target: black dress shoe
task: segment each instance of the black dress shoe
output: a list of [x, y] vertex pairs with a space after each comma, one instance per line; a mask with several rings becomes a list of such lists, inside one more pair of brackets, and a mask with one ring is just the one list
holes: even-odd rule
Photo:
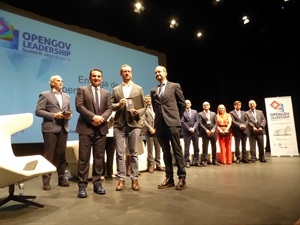
[[212, 164], [217, 166], [221, 166], [221, 164], [216, 161], [212, 161], [214, 162]]
[[206, 161], [202, 161], [201, 164], [201, 166], [206, 167], [207, 166], [207, 162]]
[[256, 161], [256, 159], [251, 159], [251, 163], [255, 163]]
[[264, 163], [268, 162], [263, 158], [259, 160], [261, 161], [260, 162]]
[[186, 188], [186, 183], [185, 178], [179, 178], [179, 180], [175, 188], [177, 190], [181, 190]]
[[186, 163], [185, 166], [186, 168], [190, 168], [190, 164], [188, 163]]
[[236, 164], [240, 164], [240, 159], [237, 159], [236, 162]]
[[252, 163], [246, 159], [242, 159], [241, 162], [244, 163], [249, 163], [247, 164]]
[[87, 197], [87, 193], [85, 188], [80, 188], [78, 192], [78, 198], [86, 198]]
[[106, 194], [106, 192], [101, 185], [98, 185], [94, 186], [94, 192], [97, 194], [102, 195]]
[[162, 189], [175, 186], [174, 181], [174, 179], [170, 178], [165, 178], [165, 179], [162, 183], [158, 185], [158, 189]]

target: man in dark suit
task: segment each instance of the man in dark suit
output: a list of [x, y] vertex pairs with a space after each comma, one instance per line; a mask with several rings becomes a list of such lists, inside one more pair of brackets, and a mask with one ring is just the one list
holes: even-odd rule
[[[230, 112], [232, 119], [232, 131], [235, 141], [235, 148], [236, 164], [240, 164], [240, 162], [245, 163], [250, 163], [247, 158], [246, 149], [246, 145], [248, 137], [248, 131], [247, 127], [249, 122], [249, 117], [247, 116], [245, 111], [241, 110], [242, 103], [239, 101], [235, 101], [233, 105], [234, 105], [234, 109]], [[240, 147], [241, 145], [242, 153], [242, 159], [240, 156]]]
[[250, 155], [251, 153], [251, 162], [254, 163], [256, 162], [256, 144], [257, 142], [259, 153], [259, 158], [260, 162], [265, 163], [267, 162], [264, 155], [265, 152], [264, 147], [264, 141], [265, 129], [267, 122], [265, 117], [263, 111], [259, 110], [256, 109], [257, 104], [254, 100], [250, 100], [248, 104], [250, 109], [246, 112], [249, 118], [249, 123], [247, 128], [250, 130], [249, 133]]
[[182, 135], [184, 142], [184, 155], [185, 165], [188, 169], [189, 168], [191, 163], [190, 156], [190, 144], [192, 140], [192, 142], [194, 150], [194, 160], [193, 165], [198, 166], [200, 166], [199, 155], [199, 116], [197, 110], [192, 109], [191, 107], [192, 105], [190, 100], [185, 100], [186, 108], [185, 112], [181, 118], [181, 127], [182, 125], [181, 134]]
[[212, 160], [212, 164], [215, 165], [219, 166], [221, 165], [217, 162], [216, 153], [217, 131], [216, 133], [217, 126], [216, 113], [212, 111], [210, 111], [210, 103], [206, 101], [202, 103], [203, 111], [199, 112], [199, 129], [200, 135], [202, 138], [202, 150], [201, 165], [205, 167], [207, 166], [208, 162], [207, 156], [208, 152], [208, 147], [209, 143], [211, 144]]
[[[43, 118], [42, 125], [42, 130], [44, 142], [44, 157], [51, 163], [56, 166], [58, 177], [58, 185], [64, 187], [68, 187], [69, 183], [66, 181], [65, 172], [66, 166], [67, 164], [65, 156], [66, 144], [68, 138], [69, 128], [69, 121], [71, 118], [72, 114], [71, 110], [70, 97], [68, 94], [62, 92], [63, 84], [62, 78], [58, 75], [55, 75], [50, 78], [50, 90], [40, 93], [39, 96], [35, 111], [35, 115]], [[50, 182], [51, 174], [46, 174], [42, 176], [43, 184], [43, 190], [51, 190]]]
[[177, 190], [181, 190], [186, 188], [186, 173], [182, 149], [180, 143], [181, 118], [185, 110], [185, 99], [181, 87], [179, 83], [169, 82], [167, 79], [167, 69], [163, 66], [157, 66], [155, 69], [155, 76], [160, 86], [153, 87], [150, 94], [155, 114], [154, 128], [155, 126], [158, 140], [162, 148], [165, 167], [166, 179], [157, 187], [161, 189], [174, 186], [174, 177], [172, 157], [172, 151], [174, 156], [177, 168], [178, 183], [175, 188]]
[[90, 71], [89, 77], [90, 85], [78, 87], [75, 101], [76, 109], [79, 114], [79, 117], [77, 122], [76, 131], [79, 135], [79, 149], [78, 172], [78, 185], [79, 189], [78, 194], [78, 198], [86, 198], [87, 196], [86, 188], [88, 184], [88, 176], [90, 159], [92, 150], [93, 156], [93, 163], [92, 180], [94, 188], [94, 193], [101, 195], [106, 193], [102, 186], [101, 176], [103, 172], [104, 164], [104, 158], [106, 143], [106, 137], [108, 130], [107, 120], [110, 116], [112, 112], [111, 96], [110, 92], [100, 87], [103, 80], [103, 72], [99, 69], [95, 68]]
[[[161, 147], [156, 136], [156, 130], [154, 126], [155, 113], [154, 112], [151, 100], [151, 96], [149, 95], [144, 96], [144, 101], [146, 106], [146, 110], [142, 118], [142, 134], [145, 135], [146, 139], [147, 149], [147, 160], [148, 172], [153, 173], [155, 169], [159, 171], [165, 171], [165, 168], [161, 166]], [[153, 156], [153, 149], [155, 153], [155, 156]]]
[[114, 121], [114, 140], [116, 148], [117, 174], [118, 183], [115, 191], [121, 191], [125, 189], [126, 168], [125, 157], [127, 145], [128, 147], [130, 161], [131, 175], [130, 173], [131, 183], [131, 188], [136, 191], [140, 191], [140, 186], [138, 180], [139, 173], [138, 158], [138, 143], [141, 133], [141, 118], [145, 111], [145, 107], [136, 105], [134, 101], [132, 106], [130, 103], [131, 99], [140, 97], [143, 103], [144, 93], [142, 87], [136, 84], [132, 80], [132, 70], [131, 66], [125, 64], [120, 67], [120, 73], [123, 83], [113, 88], [112, 100], [113, 110], [116, 111]]

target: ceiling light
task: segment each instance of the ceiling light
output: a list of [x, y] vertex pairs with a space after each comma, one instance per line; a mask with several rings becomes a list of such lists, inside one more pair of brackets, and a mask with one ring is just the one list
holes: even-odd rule
[[135, 2], [134, 8], [134, 12], [138, 13], [142, 13], [144, 10], [145, 9], [143, 5], [139, 2], [137, 2], [136, 4]]
[[179, 26], [178, 21], [177, 23], [175, 19], [172, 19], [170, 23], [170, 28], [174, 29], [178, 27]]
[[246, 16], [245, 15], [242, 19], [244, 24], [246, 24], [250, 22], [249, 18]]

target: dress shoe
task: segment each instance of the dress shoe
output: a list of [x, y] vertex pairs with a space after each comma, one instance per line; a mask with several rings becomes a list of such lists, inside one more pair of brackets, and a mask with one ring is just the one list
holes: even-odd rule
[[251, 163], [255, 163], [256, 161], [256, 159], [251, 159]]
[[59, 186], [64, 187], [69, 187], [70, 185], [64, 177], [62, 178], [60, 178], [58, 184]]
[[193, 164], [197, 167], [200, 167], [203, 166], [199, 163], [198, 163]]
[[165, 171], [165, 168], [160, 166], [157, 166], [156, 169], [158, 171]]
[[154, 167], [152, 166], [149, 167], [149, 172], [152, 173], [154, 172]]
[[101, 195], [107, 194], [106, 193], [106, 192], [101, 185], [98, 185], [94, 186], [94, 193]]
[[125, 186], [125, 180], [120, 180], [119, 179], [118, 184], [116, 188], [116, 191], [120, 191], [124, 190]]
[[202, 161], [201, 164], [204, 168], [205, 167], [207, 166], [207, 162], [206, 161]]
[[247, 164], [252, 163], [246, 159], [242, 159], [241, 162], [244, 163], [249, 163]]
[[174, 179], [170, 178], [165, 178], [165, 179], [162, 183], [158, 185], [158, 189], [162, 189], [175, 186], [174, 181]]
[[186, 168], [190, 168], [190, 164], [188, 163], [186, 163], [185, 166]]
[[87, 197], [87, 193], [85, 188], [79, 188], [78, 194], [78, 198], [86, 198]]
[[132, 180], [132, 189], [135, 191], [139, 191], [140, 189], [140, 187], [137, 179], [133, 179], [135, 180]]
[[177, 190], [181, 190], [186, 188], [186, 183], [185, 178], [179, 178], [179, 180], [175, 188]]
[[44, 183], [43, 186], [43, 190], [47, 191], [51, 190], [51, 187], [49, 183]]
[[219, 162], [215, 161], [214, 160], [212, 164], [217, 166], [221, 166], [221, 164]]
[[261, 161], [259, 162], [266, 163], [268, 162], [263, 158], [259, 160]]
[[240, 164], [240, 159], [236, 159], [236, 164]]

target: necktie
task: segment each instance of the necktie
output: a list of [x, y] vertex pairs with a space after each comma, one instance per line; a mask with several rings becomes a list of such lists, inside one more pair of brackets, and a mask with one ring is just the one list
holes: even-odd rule
[[191, 116], [191, 110], [188, 110], [188, 114], [190, 118]]
[[159, 96], [163, 95], [162, 94], [162, 92], [164, 84], [163, 82], [161, 85], [160, 83], [158, 95]]
[[239, 111], [237, 111], [238, 117], [241, 118], [241, 112]]
[[100, 106], [99, 102], [98, 89], [96, 86], [94, 89], [94, 96], [95, 94], [94, 98], [95, 96], [94, 100], [95, 98], [95, 103], [96, 113], [99, 114], [100, 114]]

